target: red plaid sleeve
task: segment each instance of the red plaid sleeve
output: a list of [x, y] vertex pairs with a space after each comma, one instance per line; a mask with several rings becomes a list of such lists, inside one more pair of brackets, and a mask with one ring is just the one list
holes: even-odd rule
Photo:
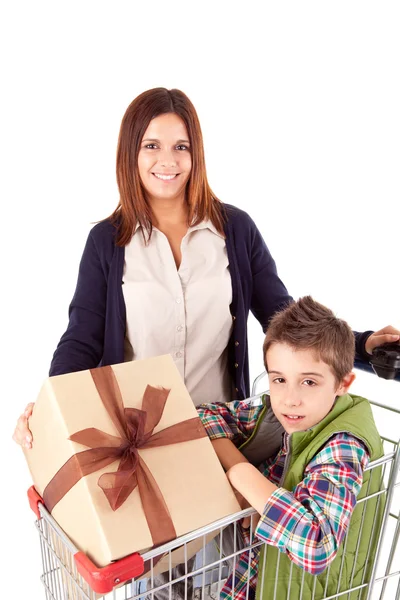
[[215, 404], [204, 404], [197, 407], [198, 413], [210, 439], [225, 438], [229, 438], [237, 447], [247, 440], [253, 431], [259, 415], [264, 405], [257, 406], [253, 406], [246, 400], [241, 401], [232, 401], [227, 403]]

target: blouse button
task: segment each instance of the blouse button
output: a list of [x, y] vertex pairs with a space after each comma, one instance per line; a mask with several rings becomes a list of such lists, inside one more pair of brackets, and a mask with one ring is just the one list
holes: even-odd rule
[[235, 391], [238, 392], [240, 390], [237, 388], [235, 388]]
[[235, 368], [238, 368], [239, 364], [238, 366], [238, 363], [236, 363], [234, 364]]
[[235, 346], [239, 346], [239, 342], [237, 341], [235, 341]]
[[234, 322], [236, 320], [236, 316], [233, 315], [232, 318]]

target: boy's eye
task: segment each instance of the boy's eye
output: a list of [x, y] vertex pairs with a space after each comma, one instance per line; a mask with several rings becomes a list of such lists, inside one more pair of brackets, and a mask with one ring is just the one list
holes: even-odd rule
[[306, 384], [308, 386], [315, 386], [316, 384], [313, 380], [307, 379], [305, 381], [304, 379], [304, 384]]
[[285, 382], [284, 378], [280, 377], [273, 379], [273, 383], [277, 383], [280, 384]]

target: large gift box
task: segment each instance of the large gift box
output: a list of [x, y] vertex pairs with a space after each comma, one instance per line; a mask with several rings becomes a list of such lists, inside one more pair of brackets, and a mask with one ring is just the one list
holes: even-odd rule
[[30, 420], [33, 442], [32, 449], [24, 451], [36, 489], [43, 498], [46, 507], [78, 548], [84, 552], [100, 567], [129, 554], [162, 544], [240, 510], [235, 497], [172, 358], [167, 355], [144, 360], [131, 362], [48, 378], [43, 385]]

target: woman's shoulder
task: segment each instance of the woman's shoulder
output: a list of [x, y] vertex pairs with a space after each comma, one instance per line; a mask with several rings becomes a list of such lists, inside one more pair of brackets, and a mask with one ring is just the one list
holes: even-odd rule
[[102, 220], [94, 225], [89, 232], [86, 247], [87, 251], [94, 252], [99, 256], [104, 258], [107, 262], [111, 261], [114, 254], [117, 249], [116, 238], [118, 231], [118, 226], [109, 219]]
[[248, 213], [241, 209], [235, 206], [223, 202], [223, 206], [226, 218], [226, 222], [228, 229], [231, 228], [241, 230], [243, 233], [248, 232], [248, 233], [252, 232], [256, 229], [256, 225]]
[[108, 218], [97, 223], [92, 227], [89, 233], [89, 237], [94, 241], [96, 245], [109, 245], [110, 243], [114, 244], [118, 230], [117, 224], [113, 222]]

